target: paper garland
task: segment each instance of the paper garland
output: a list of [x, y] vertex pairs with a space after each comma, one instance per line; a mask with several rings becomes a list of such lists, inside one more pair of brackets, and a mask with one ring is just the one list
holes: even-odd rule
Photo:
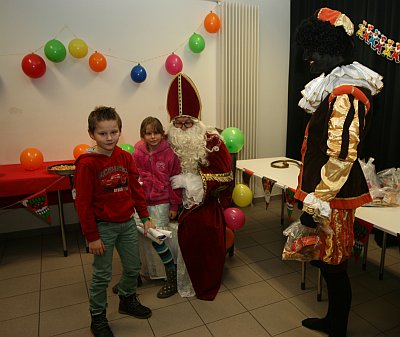
[[356, 33], [357, 36], [367, 44], [379, 55], [385, 57], [389, 60], [393, 61], [393, 59], [396, 63], [400, 63], [400, 42], [395, 42], [395, 40], [389, 38], [385, 35], [381, 33], [379, 29], [375, 28], [375, 26], [366, 22], [364, 19], [363, 22], [358, 25], [359, 29]]
[[28, 210], [46, 222], [46, 223], [51, 224], [50, 207], [49, 209], [47, 195], [45, 191], [44, 191], [33, 195], [22, 201], [21, 204], [25, 206]]

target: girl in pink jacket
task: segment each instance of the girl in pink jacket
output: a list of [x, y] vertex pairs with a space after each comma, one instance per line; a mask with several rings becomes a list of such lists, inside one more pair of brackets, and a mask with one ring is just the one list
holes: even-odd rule
[[[157, 118], [151, 117], [147, 117], [141, 122], [140, 132], [141, 140], [134, 147], [133, 157], [138, 170], [145, 195], [149, 213], [158, 228], [162, 228], [169, 229], [169, 222], [177, 216], [178, 208], [182, 201], [181, 196], [181, 189], [172, 189], [170, 182], [170, 178], [180, 173], [181, 169], [179, 160], [165, 139], [164, 130], [161, 123]], [[176, 267], [173, 257], [169, 248], [165, 242], [160, 243], [152, 242], [152, 244], [164, 265], [167, 282], [157, 293], [157, 297], [162, 298], [166, 298], [171, 296], [177, 292]], [[150, 276], [157, 273], [157, 261], [150, 255], [155, 255], [144, 249], [142, 256], [142, 262], [148, 268]], [[145, 239], [143, 245], [150, 243]]]

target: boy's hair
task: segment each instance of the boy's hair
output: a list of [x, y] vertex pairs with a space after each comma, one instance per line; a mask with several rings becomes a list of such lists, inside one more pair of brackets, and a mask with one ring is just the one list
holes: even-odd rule
[[295, 35], [295, 41], [298, 46], [311, 52], [317, 52], [322, 55], [326, 54], [334, 56], [342, 56], [349, 64], [353, 59], [353, 40], [345, 31], [342, 27], [335, 27], [329, 22], [325, 22], [318, 20], [314, 15], [302, 21], [300, 25], [297, 28]]
[[154, 133], [158, 133], [164, 135], [164, 129], [162, 124], [159, 119], [149, 116], [150, 117], [146, 117], [142, 122], [140, 128], [140, 135], [143, 139], [146, 133], [147, 126], [151, 125], [150, 126], [154, 129], [153, 130]]
[[94, 109], [90, 114], [88, 118], [88, 130], [90, 133], [94, 133], [97, 123], [101, 121], [106, 121], [113, 120], [117, 121], [118, 127], [120, 132], [122, 129], [122, 121], [120, 117], [116, 111], [115, 108], [103, 106], [99, 106]]

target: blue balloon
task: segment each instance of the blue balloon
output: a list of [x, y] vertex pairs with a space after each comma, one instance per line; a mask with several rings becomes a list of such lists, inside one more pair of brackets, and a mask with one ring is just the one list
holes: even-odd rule
[[146, 70], [139, 64], [135, 66], [134, 66], [131, 71], [131, 77], [133, 81], [137, 83], [141, 83], [145, 81], [147, 76]]

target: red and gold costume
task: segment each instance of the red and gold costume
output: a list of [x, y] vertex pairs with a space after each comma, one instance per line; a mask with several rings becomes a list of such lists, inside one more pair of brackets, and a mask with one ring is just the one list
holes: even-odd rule
[[[302, 92], [303, 98], [298, 104], [312, 115], [306, 130], [302, 148], [302, 166], [299, 177], [299, 184], [294, 197], [304, 203], [303, 210], [312, 215], [314, 219], [329, 226], [333, 230], [332, 234], [322, 233], [322, 245], [320, 255], [320, 260], [328, 264], [336, 265], [345, 261], [350, 257], [354, 241], [353, 229], [355, 209], [371, 201], [367, 184], [358, 159], [358, 155], [370, 123], [372, 111], [370, 100], [371, 96], [379, 92], [382, 87], [381, 76], [357, 62], [353, 62], [351, 65], [336, 67], [328, 76], [322, 75], [309, 83]], [[317, 176], [314, 172], [321, 172]]]
[[231, 191], [230, 187], [233, 180], [233, 176], [231, 171], [232, 163], [231, 157], [223, 142], [219, 136], [207, 134], [207, 145], [208, 149], [218, 147], [220, 151], [212, 151], [208, 156], [209, 166], [199, 166], [199, 173], [202, 180], [204, 194], [202, 202], [188, 209], [184, 209], [179, 218], [178, 236], [179, 244], [193, 287], [196, 293], [197, 298], [205, 300], [213, 300], [217, 294], [221, 283], [226, 253], [225, 238], [225, 223], [223, 210], [229, 206], [231, 199]]
[[[171, 146], [181, 160], [182, 173], [171, 178], [172, 188], [183, 188], [183, 210], [179, 217], [178, 238], [179, 246], [190, 280], [186, 279], [186, 272], [180, 273], [179, 255], [178, 258], [178, 291], [183, 296], [194, 296], [193, 289], [197, 298], [204, 300], [213, 300], [216, 296], [220, 287], [223, 272], [226, 253], [225, 234], [226, 227], [223, 210], [230, 206], [233, 178], [231, 156], [218, 132], [214, 129], [206, 128], [199, 119], [201, 108], [201, 102], [196, 88], [191, 80], [183, 74], [178, 74], [172, 81], [168, 92], [167, 103], [167, 110], [173, 122], [175, 118], [189, 119], [194, 125], [180, 134], [174, 135], [176, 128], [172, 125], [168, 135]], [[195, 131], [199, 128], [197, 133], [190, 134], [190, 130]], [[190, 139], [183, 140], [188, 134]]]

